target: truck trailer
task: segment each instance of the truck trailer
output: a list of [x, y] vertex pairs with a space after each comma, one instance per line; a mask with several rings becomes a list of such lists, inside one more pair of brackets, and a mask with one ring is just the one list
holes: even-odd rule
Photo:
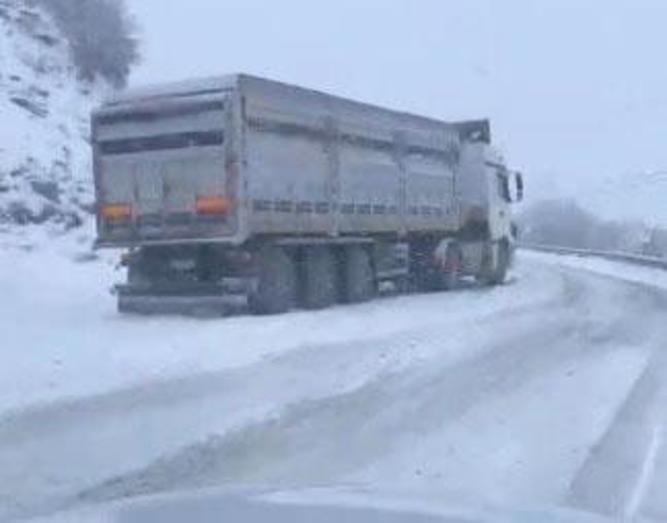
[[117, 287], [119, 311], [141, 310], [143, 304], [178, 300], [224, 306], [230, 300], [244, 300], [255, 313], [281, 313], [296, 307], [318, 309], [340, 302], [354, 303], [372, 299], [383, 280], [423, 291], [453, 288], [462, 277], [470, 276], [487, 285], [503, 283], [512, 257], [514, 238], [510, 207], [524, 193], [521, 174], [510, 171], [491, 143], [490, 123], [484, 120], [451, 123], [370, 105], [304, 88], [247, 75], [236, 75], [130, 90], [104, 103], [92, 116], [94, 171], [97, 205], [97, 246], [128, 249], [122, 258], [127, 270], [127, 282]]

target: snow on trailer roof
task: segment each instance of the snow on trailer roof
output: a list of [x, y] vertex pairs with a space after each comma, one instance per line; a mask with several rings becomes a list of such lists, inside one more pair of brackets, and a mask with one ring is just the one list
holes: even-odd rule
[[214, 96], [237, 88], [243, 80], [274, 86], [278, 88], [295, 92], [299, 92], [312, 96], [319, 96], [345, 103], [351, 103], [366, 108], [426, 122], [430, 124], [450, 126], [456, 129], [463, 139], [490, 143], [491, 139], [490, 123], [488, 119], [473, 120], [458, 122], [449, 122], [408, 112], [388, 108], [335, 95], [321, 91], [247, 74], [236, 73], [226, 75], [132, 88], [115, 95], [106, 101], [102, 108], [106, 107], [110, 108], [138, 102], [147, 102], [175, 98]]
[[224, 75], [226, 76], [211, 77], [159, 84], [142, 86], [128, 89], [113, 96], [104, 102], [111, 105], [120, 104], [140, 100], [174, 97], [192, 95], [220, 92], [231, 89], [237, 85], [239, 75]]

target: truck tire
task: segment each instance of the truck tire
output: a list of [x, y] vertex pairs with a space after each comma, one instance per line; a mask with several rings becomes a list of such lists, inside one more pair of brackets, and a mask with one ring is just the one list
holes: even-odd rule
[[434, 259], [434, 255], [437, 243], [430, 241], [419, 241], [410, 244], [409, 249], [409, 268], [410, 286], [415, 290], [419, 292], [429, 292], [441, 290], [441, 276]]
[[124, 296], [118, 295], [116, 298], [116, 306], [118, 314], [129, 314], [134, 312], [129, 301]]
[[505, 282], [511, 259], [510, 247], [506, 241], [502, 241], [499, 245], [498, 250], [498, 257], [494, 273], [491, 281], [492, 285], [501, 285]]
[[343, 298], [346, 303], [361, 303], [371, 300], [375, 294], [376, 286], [375, 277], [371, 257], [367, 249], [362, 246], [350, 246], [345, 249], [344, 253], [345, 257], [343, 271]]
[[259, 278], [256, 290], [250, 295], [249, 300], [250, 309], [257, 314], [278, 314], [287, 312], [296, 306], [297, 281], [294, 261], [284, 248], [277, 247], [268, 247], [258, 253]]
[[499, 285], [504, 283], [509, 266], [510, 260], [510, 254], [509, 247], [506, 241], [501, 241], [497, 246], [497, 254], [494, 261], [493, 251], [492, 253], [493, 245], [488, 246], [488, 251], [485, 255], [480, 272], [476, 276], [477, 282], [488, 286]]
[[322, 309], [337, 303], [339, 294], [338, 273], [336, 263], [336, 259], [331, 249], [327, 247], [316, 246], [305, 248], [303, 259], [303, 304], [306, 309]]
[[146, 285], [151, 283], [153, 277], [154, 279], [157, 271], [151, 271], [151, 251], [144, 248], [139, 251], [131, 254], [127, 259], [127, 283], [131, 285]]
[[151, 280], [147, 273], [146, 269], [143, 263], [135, 262], [128, 265], [127, 270], [127, 283], [131, 285], [142, 285], [149, 284]]
[[459, 287], [461, 280], [463, 258], [463, 254], [460, 247], [455, 243], [450, 243], [447, 248], [445, 256], [444, 265], [441, 278], [441, 286], [443, 290], [453, 290]]

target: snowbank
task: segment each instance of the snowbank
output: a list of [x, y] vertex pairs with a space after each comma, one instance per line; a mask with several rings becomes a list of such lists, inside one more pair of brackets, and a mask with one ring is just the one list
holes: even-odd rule
[[628, 262], [613, 261], [593, 256], [564, 255], [529, 251], [522, 251], [521, 256], [526, 259], [548, 264], [580, 269], [606, 276], [630, 282], [648, 285], [662, 289], [667, 289], [667, 271], [663, 269], [639, 266]]

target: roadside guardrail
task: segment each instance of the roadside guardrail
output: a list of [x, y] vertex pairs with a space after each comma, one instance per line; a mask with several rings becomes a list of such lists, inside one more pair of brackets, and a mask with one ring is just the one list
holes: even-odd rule
[[620, 261], [648, 267], [658, 268], [667, 270], [667, 259], [657, 257], [640, 255], [617, 251], [611, 251], [587, 249], [582, 249], [550, 245], [525, 243], [519, 243], [519, 249], [557, 254], [581, 256], [582, 257], [596, 257], [614, 261]]

